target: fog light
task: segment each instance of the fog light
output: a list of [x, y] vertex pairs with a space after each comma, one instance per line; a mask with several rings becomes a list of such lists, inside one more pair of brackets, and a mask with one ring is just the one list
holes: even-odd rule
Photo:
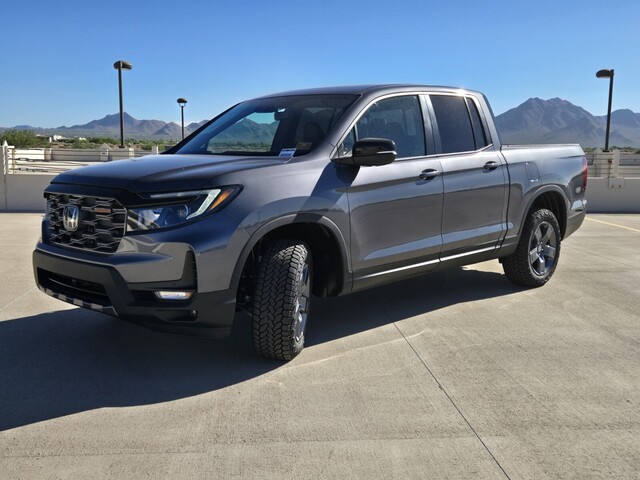
[[157, 298], [163, 300], [188, 300], [193, 296], [194, 292], [192, 291], [155, 291], [154, 293]]

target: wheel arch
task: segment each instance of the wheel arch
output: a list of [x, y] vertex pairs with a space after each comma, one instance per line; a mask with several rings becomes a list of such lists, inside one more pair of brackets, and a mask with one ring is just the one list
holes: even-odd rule
[[522, 220], [519, 232], [521, 236], [525, 221], [533, 212], [542, 208], [550, 210], [556, 218], [560, 227], [561, 234], [561, 238], [564, 238], [567, 226], [567, 213], [569, 206], [567, 198], [562, 189], [554, 186], [550, 186], [536, 193], [536, 196], [531, 199], [527, 208], [526, 213]]
[[349, 260], [345, 240], [339, 228], [329, 219], [320, 215], [310, 214], [298, 214], [279, 218], [262, 226], [252, 234], [249, 240], [245, 245], [236, 265], [232, 279], [232, 285], [238, 290], [243, 287], [242, 282], [251, 266], [253, 261], [258, 258], [262, 248], [271, 240], [277, 238], [288, 238], [302, 241], [308, 245], [311, 251], [314, 264], [314, 276], [312, 288], [314, 295], [321, 296], [332, 296], [337, 295], [350, 288]]

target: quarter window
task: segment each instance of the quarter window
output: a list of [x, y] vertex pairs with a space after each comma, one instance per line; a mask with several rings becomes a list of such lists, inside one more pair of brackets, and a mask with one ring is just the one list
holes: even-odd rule
[[474, 136], [475, 140], [476, 151], [485, 147], [489, 144], [482, 123], [478, 109], [475, 103], [471, 98], [467, 98], [466, 100], [469, 107], [469, 111], [473, 127]]

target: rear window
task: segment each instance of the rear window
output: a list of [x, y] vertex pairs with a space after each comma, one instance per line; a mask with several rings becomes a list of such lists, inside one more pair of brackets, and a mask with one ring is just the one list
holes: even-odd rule
[[472, 124], [464, 97], [459, 96], [439, 95], [431, 95], [431, 100], [438, 128], [441, 144], [442, 153], [451, 153], [472, 151], [476, 150], [476, 146]]

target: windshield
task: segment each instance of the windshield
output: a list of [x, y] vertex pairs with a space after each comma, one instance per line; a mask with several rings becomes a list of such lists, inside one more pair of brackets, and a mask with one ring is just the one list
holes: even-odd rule
[[323, 140], [330, 129], [357, 97], [353, 95], [297, 95], [291, 96], [265, 98], [241, 103], [223, 114], [187, 143], [175, 152], [185, 154], [206, 154], [289, 157], [303, 155], [311, 151]]

